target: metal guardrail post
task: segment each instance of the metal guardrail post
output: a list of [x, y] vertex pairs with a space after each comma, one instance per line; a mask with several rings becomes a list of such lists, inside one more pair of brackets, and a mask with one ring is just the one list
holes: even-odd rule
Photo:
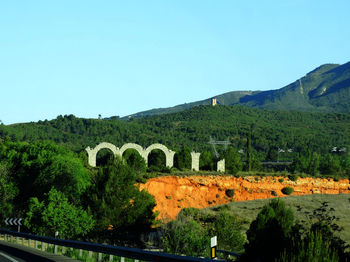
[[34, 244], [36, 250], [38, 248], [37, 244], [37, 240], [35, 240]]
[[102, 253], [98, 253], [98, 261], [101, 262], [102, 260]]

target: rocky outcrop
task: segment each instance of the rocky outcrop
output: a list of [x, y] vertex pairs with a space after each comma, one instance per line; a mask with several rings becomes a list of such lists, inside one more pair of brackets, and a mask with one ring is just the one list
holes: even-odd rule
[[285, 177], [269, 177], [249, 176], [237, 178], [230, 176], [196, 176], [182, 177], [168, 176], [150, 179], [144, 184], [140, 184], [140, 190], [145, 189], [155, 197], [156, 203], [155, 211], [159, 212], [158, 219], [174, 219], [182, 208], [190, 207], [203, 208], [215, 205], [229, 203], [227, 202], [270, 198], [287, 196], [281, 192], [282, 188], [289, 186], [294, 189], [293, 195], [328, 194], [350, 193], [350, 185], [348, 179], [336, 181], [332, 179], [310, 178], [298, 178], [295, 182]]

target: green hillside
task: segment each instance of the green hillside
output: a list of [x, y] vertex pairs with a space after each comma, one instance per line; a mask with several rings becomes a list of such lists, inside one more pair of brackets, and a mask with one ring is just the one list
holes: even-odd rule
[[0, 137], [9, 137], [13, 140], [23, 140], [32, 142], [39, 140], [51, 140], [59, 144], [63, 144], [68, 148], [75, 151], [80, 151], [88, 146], [93, 147], [103, 141], [112, 143], [119, 147], [125, 143], [132, 142], [146, 147], [153, 143], [162, 143], [175, 151], [185, 146], [195, 151], [212, 150], [208, 142], [211, 137], [217, 140], [224, 140], [228, 138], [234, 148], [243, 150], [246, 146], [246, 141], [249, 130], [252, 126], [252, 145], [258, 156], [262, 160], [274, 158], [270, 155], [279, 148], [292, 148], [294, 152], [311, 151], [322, 153], [328, 153], [333, 146], [350, 148], [350, 114], [293, 112], [275, 111], [254, 109], [238, 106], [198, 106], [182, 112], [136, 119], [125, 121], [117, 119], [110, 120], [77, 118], [72, 115], [66, 116], [60, 116], [53, 120], [11, 125], [0, 125]]
[[[350, 62], [342, 65], [332, 64], [326, 64], [321, 66], [310, 72], [303, 77], [285, 87], [276, 90], [262, 91], [236, 91], [230, 92], [216, 96], [218, 102], [222, 105], [242, 105], [248, 107], [272, 110], [283, 110], [287, 111], [292, 110], [296, 111], [317, 112], [327, 112], [350, 113]], [[151, 115], [165, 114], [169, 113], [178, 112], [200, 105], [210, 105], [210, 98], [204, 100], [186, 104], [178, 105], [173, 107], [154, 109], [134, 114], [123, 118], [134, 117], [143, 117]]]

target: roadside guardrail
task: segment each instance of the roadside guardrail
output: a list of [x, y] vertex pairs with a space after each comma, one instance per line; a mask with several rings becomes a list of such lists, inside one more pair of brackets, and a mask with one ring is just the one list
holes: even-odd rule
[[[109, 261], [119, 261], [124, 262], [125, 258], [134, 259], [135, 262], [139, 261], [174, 262], [180, 262], [184, 261], [193, 262], [212, 262], [213, 260], [206, 258], [202, 258], [169, 254], [161, 252], [148, 251], [140, 249], [92, 243], [79, 241], [58, 239], [54, 238], [39, 236], [26, 233], [16, 232], [5, 229], [0, 229], [0, 237], [3, 237], [5, 241], [14, 241], [19, 244], [27, 245], [38, 249], [45, 250], [52, 245], [51, 247], [54, 253], [58, 253], [58, 246], [63, 255], [67, 252], [67, 248], [71, 248], [79, 250], [79, 255], [84, 250], [88, 251], [88, 257], [91, 258], [93, 253], [97, 253], [97, 261], [102, 261], [103, 254], [109, 255]], [[116, 256], [119, 260], [114, 260]], [[218, 261], [226, 261], [224, 260], [215, 260]]]

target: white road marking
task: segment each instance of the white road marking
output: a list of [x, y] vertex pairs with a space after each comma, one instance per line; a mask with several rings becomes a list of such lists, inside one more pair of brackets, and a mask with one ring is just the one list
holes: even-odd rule
[[0, 251], [0, 255], [4, 257], [10, 261], [15, 262], [19, 262], [19, 261], [1, 252]]

